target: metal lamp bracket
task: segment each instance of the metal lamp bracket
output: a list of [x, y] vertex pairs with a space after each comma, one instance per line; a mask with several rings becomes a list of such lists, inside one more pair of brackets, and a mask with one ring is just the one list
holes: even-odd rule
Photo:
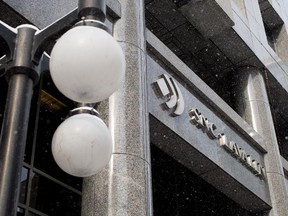
[[[12, 75], [10, 74], [21, 73], [26, 74], [33, 79], [34, 83], [37, 83], [40, 75], [39, 66], [41, 63], [42, 56], [45, 50], [52, 41], [54, 41], [73, 26], [85, 25], [98, 27], [106, 31], [111, 34], [110, 30], [108, 28], [104, 23], [106, 16], [106, 1], [92, 0], [80, 0], [78, 6], [78, 7], [69, 13], [45, 28], [41, 30], [38, 30], [31, 34], [32, 26], [23, 29], [21, 34], [29, 41], [25, 54], [21, 54], [17, 55], [17, 49], [20, 53], [24, 53], [22, 45], [17, 45], [17, 39], [19, 36], [19, 31], [17, 28], [13, 28], [0, 20], [0, 27], [1, 37], [5, 40], [4, 47], [6, 55], [0, 58], [0, 77], [5, 74]], [[27, 60], [27, 50], [30, 54]], [[33, 38], [28, 38], [27, 35], [28, 35]]]

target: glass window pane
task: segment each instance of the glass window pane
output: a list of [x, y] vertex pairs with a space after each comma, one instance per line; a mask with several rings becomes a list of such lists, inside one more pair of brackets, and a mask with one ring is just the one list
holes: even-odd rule
[[28, 173], [29, 173], [27, 168], [23, 167], [22, 166], [21, 177], [20, 189], [19, 202], [21, 203], [25, 203], [27, 194], [27, 190], [28, 178]]
[[30, 203], [31, 207], [36, 209], [46, 214], [56, 216], [81, 216], [81, 196], [63, 187], [40, 175], [33, 172], [33, 178], [31, 188], [31, 194]]
[[34, 163], [36, 168], [69, 185], [77, 189], [77, 190], [81, 190], [82, 184], [82, 178], [78, 178], [67, 174], [59, 168], [53, 158], [51, 150], [51, 144], [53, 135], [58, 126], [59, 126], [66, 117], [70, 110], [74, 108], [67, 99], [60, 95], [50, 78], [49, 74], [45, 74], [43, 80], [43, 87], [40, 94], [41, 94], [40, 102], [41, 104], [39, 114], [37, 137], [36, 146], [35, 159]]
[[151, 148], [152, 174], [153, 199], [154, 215], [181, 215], [222, 216], [224, 211], [226, 215], [232, 215], [255, 216], [255, 215], [246, 210], [208, 183], [178, 162], [170, 156], [152, 144]]
[[24, 158], [24, 162], [30, 164], [31, 160], [32, 148], [34, 140], [35, 134], [37, 134], [37, 132], [35, 132], [36, 121], [38, 113], [37, 114], [39, 95], [39, 85], [38, 85], [34, 87], [32, 99], [31, 104], [29, 120], [28, 127], [26, 145]]
[[24, 216], [25, 214], [25, 210], [23, 208], [17, 207], [17, 216]]
[[38, 216], [40, 215], [30, 212], [28, 212], [28, 216]]

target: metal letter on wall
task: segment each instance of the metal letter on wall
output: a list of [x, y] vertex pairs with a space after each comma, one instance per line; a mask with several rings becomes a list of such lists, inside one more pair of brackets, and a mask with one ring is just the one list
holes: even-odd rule
[[184, 99], [182, 94], [177, 84], [173, 78], [165, 74], [162, 74], [162, 78], [161, 78], [156, 81], [156, 85], [157, 85], [162, 95], [162, 97], [168, 97], [168, 101], [165, 102], [166, 107], [170, 109], [174, 108], [173, 113], [171, 113], [175, 116], [178, 116], [182, 114], [184, 111]]

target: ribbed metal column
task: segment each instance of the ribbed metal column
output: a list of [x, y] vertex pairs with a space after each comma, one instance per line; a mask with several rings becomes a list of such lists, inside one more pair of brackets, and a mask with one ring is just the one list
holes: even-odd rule
[[[82, 206], [82, 216], [105, 215], [113, 216], [118, 215], [152, 215], [150, 173], [150, 157], [149, 138], [146, 83], [146, 56], [144, 10], [144, 0], [126, 1], [128, 0], [119, 0], [121, 7], [121, 18], [114, 24], [114, 36], [118, 41], [124, 50], [126, 57], [126, 74], [121, 87], [115, 94], [110, 97], [109, 102], [102, 102], [98, 110], [105, 120], [105, 115], [113, 136], [114, 142], [114, 153], [108, 167], [99, 173], [92, 177], [84, 179]], [[104, 113], [109, 109], [109, 113]]]
[[271, 200], [273, 208], [268, 215], [272, 216], [283, 216], [288, 214], [288, 193], [285, 184], [285, 179], [279, 150], [273, 121], [264, 79], [260, 70], [254, 67], [242, 67], [238, 72], [236, 94], [236, 100], [237, 112], [263, 137], [266, 142], [266, 148], [268, 152], [264, 157], [265, 165]]

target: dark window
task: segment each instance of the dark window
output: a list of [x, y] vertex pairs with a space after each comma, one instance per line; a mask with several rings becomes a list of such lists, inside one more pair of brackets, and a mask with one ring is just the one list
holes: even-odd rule
[[186, 168], [154, 145], [151, 145], [152, 169], [153, 197], [154, 216], [170, 215], [181, 216], [187, 215], [204, 216], [221, 216], [225, 215], [242, 216], [256, 216], [244, 209], [221, 192], [217, 190], [212, 186]]
[[24, 162], [24, 166], [22, 170], [21, 183], [21, 187], [19, 199], [20, 206], [18, 215], [21, 215], [21, 211], [31, 211], [27, 215], [32, 215], [73, 216], [79, 216], [81, 209], [81, 200], [82, 178], [77, 178], [67, 174], [60, 169], [55, 162], [52, 156], [51, 147], [51, 143], [53, 135], [56, 129], [65, 118], [69, 111], [75, 107], [74, 103], [66, 98], [58, 92], [51, 79], [49, 73], [43, 73], [39, 84], [34, 89], [31, 109], [30, 113], [29, 126]]
[[[17, 210], [17, 216], [49, 216], [81, 216], [81, 200], [82, 178], [77, 178], [67, 174], [60, 169], [56, 164], [52, 156], [51, 149], [51, 143], [54, 132], [59, 125], [66, 117], [69, 111], [75, 107], [74, 103], [63, 96], [55, 87], [48, 73], [42, 74], [39, 84], [34, 87], [31, 105], [29, 123], [26, 146], [24, 158], [24, 164], [22, 169], [20, 190], [19, 197], [19, 206]], [[2, 125], [8, 86], [6, 79], [3, 75], [0, 79], [1, 92], [0, 90], [0, 124]], [[13, 16], [19, 16], [17, 13]], [[4, 51], [0, 49], [0, 52]]]
[[79, 194], [75, 193], [60, 185], [38, 174], [34, 173], [33, 174], [31, 189], [30, 206], [35, 209], [49, 215], [58, 216], [79, 216], [81, 213], [81, 197]]

